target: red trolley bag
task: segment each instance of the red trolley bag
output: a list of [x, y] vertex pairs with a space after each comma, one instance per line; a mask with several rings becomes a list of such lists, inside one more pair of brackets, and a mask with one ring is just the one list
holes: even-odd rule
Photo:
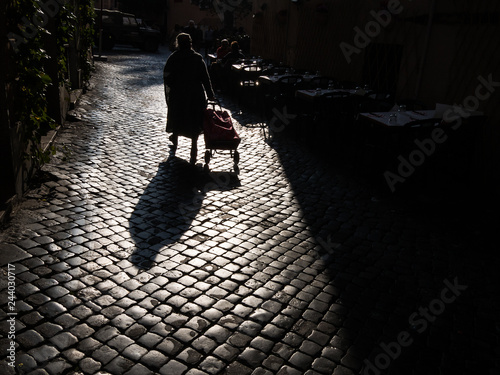
[[[233, 125], [231, 117], [227, 111], [222, 109], [219, 101], [209, 101], [207, 107], [204, 112], [203, 129], [206, 150], [205, 153], [205, 170], [209, 169], [208, 165], [213, 154], [218, 150], [229, 150], [231, 156], [234, 160], [234, 168], [237, 173], [238, 171], [239, 154], [237, 148], [241, 141], [241, 140]], [[216, 104], [220, 108], [216, 110]]]

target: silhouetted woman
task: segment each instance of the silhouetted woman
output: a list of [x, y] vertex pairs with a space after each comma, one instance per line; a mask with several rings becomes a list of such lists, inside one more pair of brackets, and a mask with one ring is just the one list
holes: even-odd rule
[[206, 97], [214, 100], [214, 94], [211, 83], [203, 57], [192, 49], [192, 41], [190, 35], [185, 33], [180, 33], [177, 37], [177, 50], [170, 55], [166, 62], [164, 69], [164, 81], [166, 100], [168, 109], [166, 130], [173, 133], [170, 137], [174, 154], [178, 143], [178, 136], [184, 136], [192, 139], [191, 156], [190, 163], [195, 165], [197, 156], [197, 140], [202, 128], [203, 112], [206, 107]]

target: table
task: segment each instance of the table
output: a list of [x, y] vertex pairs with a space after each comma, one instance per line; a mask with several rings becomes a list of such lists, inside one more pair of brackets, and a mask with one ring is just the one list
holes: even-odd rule
[[[443, 110], [436, 106], [436, 110], [432, 110], [376, 112], [360, 113], [357, 127], [361, 159], [382, 175], [393, 193], [396, 182], [405, 182], [422, 164], [426, 167], [419, 168], [413, 179], [423, 186], [435, 185], [439, 179], [453, 173], [460, 177], [474, 174], [474, 161], [479, 150], [476, 140], [485, 121], [484, 113], [477, 111], [469, 112], [470, 116], [464, 119], [464, 125], [460, 122], [446, 122], [443, 118]], [[446, 148], [440, 145], [446, 143]], [[393, 174], [389, 176], [388, 171]]]
[[[286, 73], [288, 74], [274, 75], [270, 76], [266, 75], [259, 76], [259, 80], [263, 83], [268, 84], [274, 84], [276, 83], [282, 78], [290, 76], [297, 76], [297, 74], [293, 73]], [[299, 74], [305, 82], [312, 80], [312, 79], [317, 76], [313, 75], [301, 75]]]
[[232, 64], [230, 69], [236, 72], [240, 72], [243, 71], [245, 67], [254, 66], [256, 66], [258, 71], [262, 71], [262, 67], [259, 66], [255, 64], [239, 63], [235, 64]]
[[216, 54], [207, 54], [207, 58], [208, 58], [207, 60], [209, 64], [210, 65], [211, 65], [217, 62], [217, 58]]
[[315, 89], [307, 89], [303, 90], [296, 90], [296, 97], [307, 100], [307, 101], [312, 102], [319, 98], [323, 95], [332, 94], [338, 94], [347, 93], [350, 95], [364, 95], [364, 92], [358, 90], [352, 89], [319, 89], [321, 90]]
[[[441, 124], [443, 115], [436, 115], [436, 110], [425, 110], [413, 111], [410, 110], [402, 112], [397, 111], [381, 112], [360, 113], [360, 117], [367, 119], [374, 123], [384, 126], [391, 127], [403, 127], [415, 121], [430, 120], [435, 119], [437, 125]], [[477, 111], [470, 112], [471, 117], [480, 117], [484, 115], [481, 111]]]
[[436, 119], [436, 122], [440, 122], [440, 119], [435, 117], [435, 110], [420, 110], [418, 111], [410, 111], [400, 112], [396, 111], [382, 112], [378, 112], [360, 113], [360, 118], [365, 118], [369, 120], [374, 123], [384, 126], [395, 127], [401, 127], [406, 125], [411, 122], [416, 121]]
[[238, 62], [231, 65], [231, 69], [234, 71], [240, 71], [246, 66], [258, 66], [262, 68], [261, 66], [262, 62], [262, 59], [250, 59], [248, 60], [241, 60]]

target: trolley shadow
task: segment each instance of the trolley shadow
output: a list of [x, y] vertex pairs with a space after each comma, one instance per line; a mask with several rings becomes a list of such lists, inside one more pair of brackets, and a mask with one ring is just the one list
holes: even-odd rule
[[231, 174], [231, 178], [223, 178], [216, 172], [206, 173], [175, 156], [171, 156], [164, 162], [159, 164], [158, 171], [147, 187], [133, 211], [129, 220], [129, 231], [135, 244], [135, 248], [129, 259], [139, 269], [149, 269], [156, 264], [159, 252], [168, 245], [176, 243], [191, 226], [194, 219], [199, 212], [202, 206], [204, 194], [211, 190], [229, 190], [239, 185], [239, 179]]

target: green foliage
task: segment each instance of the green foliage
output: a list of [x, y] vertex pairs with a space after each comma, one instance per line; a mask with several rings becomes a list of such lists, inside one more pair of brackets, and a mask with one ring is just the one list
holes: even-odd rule
[[94, 25], [95, 19], [94, 2], [91, 0], [80, 0], [78, 13], [80, 36], [80, 44], [81, 48], [80, 53], [80, 68], [82, 69], [83, 79], [86, 83], [90, 78], [93, 67], [92, 61], [89, 55], [90, 50], [94, 43], [95, 31]]
[[[40, 146], [41, 136], [49, 129], [56, 126], [55, 121], [47, 115], [47, 105], [46, 92], [52, 80], [46, 72], [45, 66], [49, 58], [44, 49], [43, 37], [47, 32], [40, 27], [36, 34], [30, 33], [31, 38], [27, 39], [26, 43], [19, 45], [17, 53], [13, 54], [14, 80], [13, 91], [15, 100], [13, 117], [21, 124], [24, 131], [24, 140], [29, 146], [28, 152], [25, 156], [33, 161], [35, 167], [44, 163], [48, 158], [50, 151], [44, 152]], [[24, 19], [31, 20], [38, 8], [35, 1], [16, 1], [13, 7], [9, 9], [8, 20], [19, 20]], [[11, 29], [19, 34], [24, 28]]]
[[67, 47], [69, 44], [71, 39], [73, 39], [76, 31], [77, 19], [73, 11], [71, 10], [72, 6], [69, 4], [61, 7], [54, 19], [56, 26], [56, 34], [57, 36], [56, 41], [58, 52], [57, 60], [58, 64], [58, 79], [60, 84], [65, 84], [65, 78], [67, 74]]
[[[67, 85], [66, 79], [67, 73], [67, 47], [80, 29], [81, 62], [85, 80], [89, 80], [92, 67], [88, 50], [92, 44], [93, 30], [93, 2], [89, 0], [80, 0], [78, 9], [74, 9], [70, 4], [60, 5], [50, 15], [44, 14], [39, 5], [46, 1], [28, 0], [13, 0], [7, 9], [8, 31], [24, 38], [24, 42], [17, 44], [15, 50], [11, 55], [12, 71], [8, 72], [11, 77], [12, 94], [15, 99], [13, 103], [13, 117], [20, 126], [23, 133], [23, 141], [28, 147], [25, 157], [32, 160], [32, 168], [36, 169], [50, 160], [50, 155], [55, 153], [56, 148], [52, 147], [44, 151], [41, 147], [41, 139], [49, 130], [57, 127], [56, 121], [48, 115], [48, 106], [47, 91], [51, 85]], [[57, 77], [50, 77], [47, 73], [51, 59], [46, 52], [47, 43], [54, 43], [55, 38], [56, 52], [53, 58], [57, 63]], [[45, 27], [50, 27], [51, 33]]]

